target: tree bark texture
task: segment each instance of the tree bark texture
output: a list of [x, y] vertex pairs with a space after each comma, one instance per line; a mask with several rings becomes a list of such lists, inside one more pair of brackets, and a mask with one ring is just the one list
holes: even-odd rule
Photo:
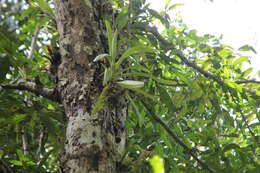
[[63, 173], [108, 173], [121, 172], [116, 166], [120, 161], [125, 148], [126, 134], [124, 123], [125, 124], [127, 113], [127, 103], [123, 97], [116, 97], [117, 93], [115, 91], [115, 96], [110, 98], [107, 107], [95, 115], [90, 115], [97, 99], [103, 88], [102, 83], [103, 75], [101, 65], [92, 61], [95, 57], [106, 50], [106, 45], [104, 45], [102, 38], [104, 28], [102, 23], [101, 15], [111, 11], [111, 4], [109, 0], [56, 0], [55, 3], [57, 28], [59, 33], [59, 44], [61, 56], [61, 63], [58, 67], [58, 92], [62, 103], [64, 107], [67, 121], [66, 132], [66, 140], [64, 146], [64, 150], [61, 155], [61, 165]]

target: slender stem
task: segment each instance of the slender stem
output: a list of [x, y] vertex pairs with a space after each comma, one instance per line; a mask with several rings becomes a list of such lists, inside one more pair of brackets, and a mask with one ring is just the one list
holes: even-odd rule
[[40, 29], [41, 28], [37, 25], [32, 39], [30, 52], [28, 58], [31, 59], [33, 58], [33, 54], [36, 44], [38, 36]]
[[22, 143], [23, 151], [24, 155], [28, 155], [29, 154], [28, 149], [28, 141], [27, 134], [26, 125], [24, 121], [22, 124], [21, 134], [22, 138]]
[[211, 168], [204, 162], [197, 157], [194, 151], [185, 144], [166, 124], [158, 117], [146, 103], [142, 100], [141, 102], [145, 107], [148, 112], [156, 122], [158, 122], [168, 133], [176, 142], [184, 148], [187, 152], [188, 153], [201, 165], [204, 169], [212, 173], [216, 173], [216, 171]]

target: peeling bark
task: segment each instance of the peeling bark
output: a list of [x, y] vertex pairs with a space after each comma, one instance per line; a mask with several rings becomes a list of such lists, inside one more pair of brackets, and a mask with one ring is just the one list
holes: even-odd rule
[[61, 97], [61, 101], [64, 106], [67, 120], [66, 139], [61, 159], [61, 166], [64, 173], [107, 173], [122, 172], [116, 168], [117, 163], [121, 160], [122, 155], [125, 148], [126, 134], [124, 123], [125, 123], [127, 114], [127, 104], [124, 98], [118, 97], [111, 97], [109, 106], [95, 115], [90, 115], [96, 101], [103, 88], [102, 83], [102, 70], [100, 64], [92, 62], [94, 58], [105, 50], [105, 45], [101, 43], [102, 25], [101, 14], [109, 11], [111, 5], [108, 0], [56, 0], [55, 4], [57, 25], [60, 36], [59, 40], [61, 57], [61, 63], [58, 68], [58, 91]]

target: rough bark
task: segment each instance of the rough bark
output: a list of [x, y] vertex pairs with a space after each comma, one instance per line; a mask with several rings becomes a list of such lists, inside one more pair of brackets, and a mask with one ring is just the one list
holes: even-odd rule
[[66, 135], [66, 140], [64, 146], [64, 150], [61, 156], [61, 165], [63, 173], [107, 173], [122, 172], [116, 166], [122, 156], [125, 147], [126, 133], [124, 126], [127, 114], [127, 106], [124, 98], [114, 96], [110, 98], [110, 105], [95, 115], [90, 114], [98, 97], [104, 86], [102, 86], [102, 69], [100, 64], [93, 62], [93, 59], [99, 54], [104, 52], [105, 46], [100, 38], [102, 33], [102, 26], [101, 13], [108, 12], [111, 5], [109, 1], [105, 0], [56, 0], [55, 4], [57, 25], [60, 36], [59, 41], [61, 57], [61, 63], [58, 68], [58, 90], [64, 107], [67, 120]]

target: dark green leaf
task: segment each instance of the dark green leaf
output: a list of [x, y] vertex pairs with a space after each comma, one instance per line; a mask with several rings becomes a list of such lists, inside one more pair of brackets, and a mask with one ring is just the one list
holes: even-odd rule
[[257, 53], [253, 47], [248, 45], [245, 45], [239, 48], [240, 51], [251, 51], [255, 53], [256, 54]]

